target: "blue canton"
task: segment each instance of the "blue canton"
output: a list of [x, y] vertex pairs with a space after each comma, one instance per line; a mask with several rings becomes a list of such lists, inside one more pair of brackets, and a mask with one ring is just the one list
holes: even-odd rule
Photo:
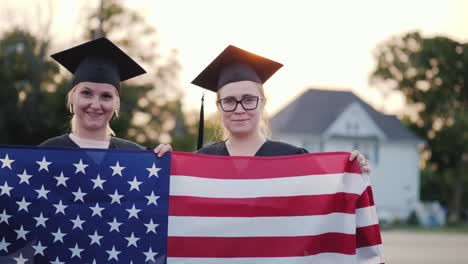
[[166, 263], [169, 192], [170, 153], [159, 158], [151, 151], [129, 150], [104, 150], [69, 148], [0, 146], [0, 263], [49, 263], [53, 264], [66, 263]]

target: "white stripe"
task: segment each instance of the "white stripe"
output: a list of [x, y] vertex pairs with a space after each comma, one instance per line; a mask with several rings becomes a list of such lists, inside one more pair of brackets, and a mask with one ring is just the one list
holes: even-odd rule
[[357, 258], [359, 264], [374, 264], [385, 263], [385, 259], [383, 253], [383, 246], [381, 245], [374, 245], [376, 246], [372, 246], [360, 248], [359, 247], [356, 251]]
[[371, 206], [362, 208], [356, 210], [356, 228], [372, 225], [378, 224], [378, 220], [373, 216], [376, 214], [374, 206]]
[[300, 257], [287, 257], [265, 258], [183, 258], [167, 257], [167, 264], [309, 264], [313, 263], [322, 264], [356, 264], [356, 255], [348, 255], [333, 253], [322, 253], [316, 255]]
[[175, 175], [171, 175], [170, 188], [170, 195], [221, 198], [243, 198], [262, 197], [285, 196], [310, 195], [331, 194], [340, 192], [353, 193], [360, 195], [366, 187], [360, 174], [348, 173], [341, 173], [339, 174], [313, 175], [268, 179], [227, 179], [215, 179]]
[[284, 236], [304, 236], [315, 235], [332, 232], [351, 234], [355, 234], [355, 214], [334, 213], [326, 215], [304, 216], [280, 217], [195, 217], [169, 216], [168, 236], [199, 237], [255, 237], [259, 236], [263, 237]]

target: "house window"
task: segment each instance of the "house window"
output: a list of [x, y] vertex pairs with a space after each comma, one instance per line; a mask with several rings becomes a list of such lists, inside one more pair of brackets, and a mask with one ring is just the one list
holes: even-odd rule
[[355, 122], [346, 122], [346, 133], [349, 135], [358, 135], [359, 133], [359, 123]]
[[359, 125], [360, 124], [356, 123], [354, 125], [354, 131], [355, 135], [358, 135], [359, 133]]

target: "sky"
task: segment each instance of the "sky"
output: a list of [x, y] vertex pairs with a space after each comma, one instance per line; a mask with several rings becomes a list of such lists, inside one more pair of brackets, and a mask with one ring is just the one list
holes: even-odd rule
[[[389, 114], [400, 114], [404, 108], [404, 98], [397, 94], [383, 101], [380, 91], [369, 83], [369, 76], [375, 66], [373, 55], [378, 45], [391, 37], [411, 31], [418, 30], [425, 36], [443, 35], [464, 42], [468, 41], [468, 17], [465, 12], [468, 8], [468, 1], [460, 0], [415, 0], [411, 1], [405, 0], [382, 1], [376, 0], [348, 1], [331, 0], [327, 1], [305, 0], [197, 0], [141, 0], [125, 2], [145, 17], [146, 21], [157, 29], [163, 49], [177, 49], [179, 61], [182, 67], [181, 79], [185, 93], [185, 110], [194, 111], [198, 110], [202, 90], [190, 83], [224, 48], [231, 44], [280, 62], [285, 66], [264, 84], [268, 99], [267, 110], [271, 116], [309, 88], [331, 89], [351, 91], [376, 108]], [[54, 17], [52, 26], [54, 36], [72, 39], [79, 25], [77, 21], [84, 4], [95, 3], [99, 1], [71, 1], [49, 0], [45, 1], [23, 0], [3, 0], [4, 5], [15, 8], [25, 22], [30, 20], [30, 15], [34, 7], [53, 11], [41, 13], [37, 20], [45, 20], [49, 14]], [[207, 92], [205, 99], [207, 113], [215, 112], [214, 94]]]

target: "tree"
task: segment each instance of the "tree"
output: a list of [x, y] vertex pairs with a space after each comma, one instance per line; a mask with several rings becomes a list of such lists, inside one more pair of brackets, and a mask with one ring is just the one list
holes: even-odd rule
[[58, 66], [47, 59], [47, 55], [49, 44], [48, 40], [40, 40], [27, 31], [14, 29], [3, 34], [0, 40], [0, 80], [2, 84], [0, 91], [0, 137], [3, 142], [9, 144], [37, 144], [38, 140], [56, 135], [66, 119], [60, 112], [65, 113], [65, 106], [56, 102], [63, 102], [63, 97], [58, 101], [58, 97], [62, 96], [55, 85], [55, 77], [58, 72]]
[[467, 200], [468, 192], [468, 132], [468, 57], [468, 43], [461, 43], [445, 37], [423, 37], [419, 32], [411, 32], [402, 36], [394, 37], [380, 45], [377, 49], [376, 55], [377, 65], [372, 75], [372, 81], [381, 85], [403, 93], [411, 109], [404, 118], [404, 123], [426, 141], [425, 152], [426, 160], [422, 175], [422, 197], [439, 199], [449, 210], [449, 220], [458, 222], [463, 208], [468, 208], [468, 204], [462, 202]]

